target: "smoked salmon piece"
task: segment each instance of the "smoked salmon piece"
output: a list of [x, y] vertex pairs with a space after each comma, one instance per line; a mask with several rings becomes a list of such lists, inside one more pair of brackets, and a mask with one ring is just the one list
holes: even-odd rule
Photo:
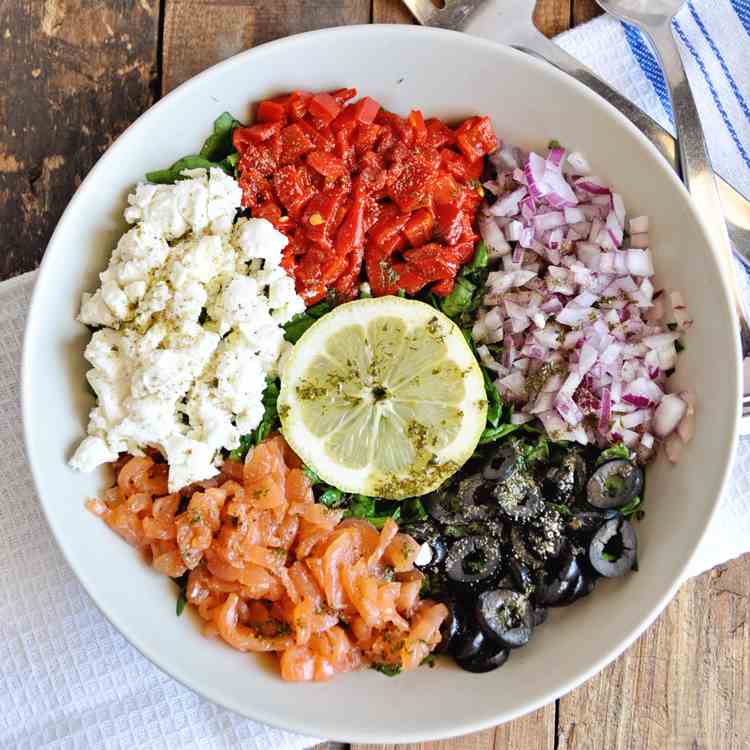
[[167, 494], [167, 465], [156, 456], [122, 457], [116, 462], [117, 484], [86, 505], [130, 544], [142, 551], [160, 573], [183, 580], [183, 594], [204, 622], [204, 635], [217, 637], [241, 652], [276, 652], [282, 679], [291, 682], [322, 681], [375, 663], [415, 669], [441, 640], [440, 627], [448, 613], [445, 605], [419, 599], [423, 575], [413, 567], [420, 545], [388, 518], [380, 532], [364, 518], [343, 518], [345, 512], [316, 503], [312, 485], [300, 461], [280, 435], [273, 435], [249, 451], [244, 462], [226, 460], [218, 477], [186, 487], [179, 493]]

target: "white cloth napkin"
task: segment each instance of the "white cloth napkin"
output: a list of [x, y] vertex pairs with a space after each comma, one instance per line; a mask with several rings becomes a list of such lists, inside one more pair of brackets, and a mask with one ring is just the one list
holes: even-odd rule
[[[0, 285], [0, 486], [5, 487], [0, 514], [0, 747], [22, 750], [176, 749], [293, 750], [309, 746], [314, 740], [256, 724], [205, 701], [161, 672], [127, 643], [94, 606], [65, 563], [43, 518], [24, 455], [19, 398], [19, 375], [22, 333], [35, 274], [28, 274]], [[746, 0], [704, 0], [689, 3], [676, 25], [706, 128], [712, 157], [717, 170], [743, 192], [750, 195], [750, 65], [750, 2]], [[638, 34], [604, 17], [561, 36], [560, 43], [668, 127], [672, 125], [665, 90], [652, 54]], [[750, 441], [741, 440], [730, 486], [708, 535], [690, 566], [693, 575], [750, 550]]]
[[206, 701], [159, 670], [126, 641], [94, 605], [65, 562], [44, 520], [25, 457], [21, 424], [19, 375], [23, 329], [36, 273], [30, 273], [0, 284], [0, 487], [4, 487], [0, 507], [0, 749], [19, 750], [299, 750], [321, 741], [293, 734], [252, 722]]

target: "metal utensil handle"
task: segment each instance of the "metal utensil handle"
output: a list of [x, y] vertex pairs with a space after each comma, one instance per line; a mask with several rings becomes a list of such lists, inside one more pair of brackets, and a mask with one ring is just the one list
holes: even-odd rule
[[734, 270], [731, 265], [732, 251], [713, 169], [710, 162], [700, 117], [676, 43], [672, 34], [671, 22], [652, 30], [650, 34], [663, 68], [669, 88], [676, 129], [679, 136], [679, 154], [683, 178], [692, 198], [721, 252], [721, 260], [732, 287], [740, 325], [740, 335], [743, 358], [750, 354], [750, 332], [741, 294], [737, 286]]
[[651, 141], [673, 168], [680, 174], [679, 156], [674, 138], [653, 119], [642, 110], [583, 65], [574, 57], [534, 28], [529, 28], [525, 39], [513, 46], [543, 59], [576, 79], [594, 91], [620, 111], [624, 115]]

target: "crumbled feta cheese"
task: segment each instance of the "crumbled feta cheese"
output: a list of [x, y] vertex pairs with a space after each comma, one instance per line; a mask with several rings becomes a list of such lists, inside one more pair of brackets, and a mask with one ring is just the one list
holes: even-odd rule
[[70, 461], [71, 466], [76, 469], [83, 472], [90, 472], [98, 466], [104, 463], [115, 461], [118, 457], [118, 453], [112, 450], [105, 441], [104, 439], [98, 436], [87, 436], [79, 445]]
[[166, 239], [180, 238], [189, 231], [197, 235], [207, 231], [218, 235], [230, 231], [241, 201], [242, 191], [236, 181], [218, 168], [211, 168], [208, 175], [204, 169], [186, 170], [181, 174], [189, 179], [179, 180], [172, 185], [153, 185], [146, 183], [139, 184], [135, 193], [128, 197], [129, 206], [125, 212], [125, 219], [130, 223], [142, 222], [153, 226]]
[[281, 260], [281, 253], [288, 242], [287, 238], [273, 227], [270, 222], [251, 219], [240, 219], [235, 225], [233, 233], [234, 242], [239, 251], [239, 260], [247, 262], [256, 259], [262, 259], [272, 266], [278, 266]]
[[106, 271], [100, 275], [101, 286], [93, 295], [83, 294], [80, 321], [103, 328], [93, 334], [84, 354], [92, 366], [87, 377], [99, 400], [89, 416], [88, 433], [71, 460], [71, 466], [85, 472], [125, 451], [140, 455], [146, 445], [158, 447], [169, 461], [169, 491], [215, 475], [222, 450], [238, 447], [241, 436], [256, 428], [264, 413], [262, 397], [268, 377], [277, 375], [280, 359], [290, 351], [281, 325], [306, 307], [279, 261], [288, 240], [264, 219], [241, 219], [233, 224], [242, 191], [236, 182], [219, 170], [189, 170], [176, 185], [139, 185], [129, 200], [126, 219], [135, 225], [119, 240]]

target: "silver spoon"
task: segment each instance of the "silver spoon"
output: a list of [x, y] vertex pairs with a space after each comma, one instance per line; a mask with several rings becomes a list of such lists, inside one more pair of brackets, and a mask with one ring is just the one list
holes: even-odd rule
[[621, 20], [637, 26], [652, 42], [660, 59], [670, 93], [680, 156], [683, 179], [721, 254], [721, 261], [734, 294], [734, 301], [740, 323], [740, 338], [743, 358], [750, 354], [750, 329], [732, 265], [732, 251], [715, 178], [709, 158], [700, 118], [684, 67], [672, 31], [672, 21], [686, 0], [596, 0], [603, 9]]

